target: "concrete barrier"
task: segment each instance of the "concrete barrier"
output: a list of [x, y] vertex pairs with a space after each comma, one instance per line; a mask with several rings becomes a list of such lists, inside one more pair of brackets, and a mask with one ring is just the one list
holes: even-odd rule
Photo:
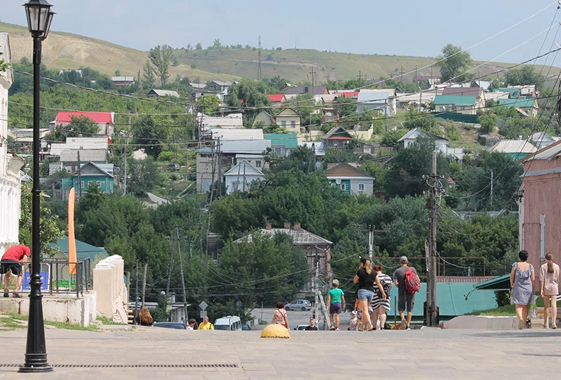
[[442, 324], [443, 329], [470, 329], [493, 330], [509, 330], [518, 329], [518, 321], [517, 317], [507, 316], [458, 316]]
[[128, 322], [127, 310], [128, 300], [128, 294], [124, 280], [124, 262], [121, 256], [113, 255], [104, 259], [97, 264], [93, 271], [93, 288], [97, 294], [95, 308], [96, 314], [111, 319], [113, 322], [127, 324]]
[[[50, 296], [44, 296], [42, 300], [44, 320], [48, 321], [78, 324], [86, 328], [95, 318], [96, 293], [92, 291], [83, 295], [82, 297], [78, 298], [74, 295], [61, 294]], [[27, 294], [22, 294], [23, 298], [0, 298], [0, 314], [13, 314], [27, 316], [29, 315], [29, 299]]]

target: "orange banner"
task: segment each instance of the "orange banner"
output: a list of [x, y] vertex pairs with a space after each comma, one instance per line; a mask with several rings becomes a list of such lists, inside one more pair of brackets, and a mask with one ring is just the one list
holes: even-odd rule
[[69, 274], [76, 274], [76, 263], [77, 259], [76, 252], [75, 233], [74, 228], [74, 220], [75, 198], [75, 191], [74, 187], [72, 187], [69, 194], [68, 203], [68, 246]]

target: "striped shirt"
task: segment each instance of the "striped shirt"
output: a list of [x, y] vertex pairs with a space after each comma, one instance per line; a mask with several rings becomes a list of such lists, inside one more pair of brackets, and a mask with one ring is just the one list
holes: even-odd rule
[[374, 285], [374, 296], [372, 300], [371, 305], [372, 309], [375, 309], [379, 307], [382, 307], [387, 310], [390, 310], [389, 290], [392, 284], [392, 280], [390, 276], [386, 274], [377, 274], [378, 277], [386, 294], [387, 299], [383, 299], [380, 291], [379, 293], [378, 287], [376, 283]]

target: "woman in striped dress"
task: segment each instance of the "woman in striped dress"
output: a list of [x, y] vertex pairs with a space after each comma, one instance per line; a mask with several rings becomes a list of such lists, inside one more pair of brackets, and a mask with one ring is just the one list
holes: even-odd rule
[[371, 303], [371, 306], [373, 310], [373, 317], [372, 322], [375, 327], [377, 326], [377, 319], [380, 318], [380, 329], [384, 329], [387, 317], [386, 310], [390, 310], [390, 298], [389, 296], [392, 285], [392, 280], [390, 276], [382, 273], [382, 269], [383, 269], [381, 265], [377, 265], [372, 269], [376, 272], [381, 284], [384, 289], [386, 296], [385, 300], [382, 296], [381, 292], [380, 292], [376, 283], [374, 285], [374, 296]]

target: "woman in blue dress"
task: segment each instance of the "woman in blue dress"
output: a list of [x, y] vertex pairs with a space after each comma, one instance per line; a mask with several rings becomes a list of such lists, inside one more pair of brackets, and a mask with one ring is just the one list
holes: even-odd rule
[[513, 264], [510, 277], [510, 282], [512, 290], [511, 298], [514, 305], [515, 303], [516, 313], [519, 320], [519, 329], [524, 329], [528, 315], [528, 307], [534, 293], [533, 286], [535, 279], [535, 275], [533, 266], [527, 262], [529, 254], [526, 250], [519, 251], [519, 257], [520, 261]]

